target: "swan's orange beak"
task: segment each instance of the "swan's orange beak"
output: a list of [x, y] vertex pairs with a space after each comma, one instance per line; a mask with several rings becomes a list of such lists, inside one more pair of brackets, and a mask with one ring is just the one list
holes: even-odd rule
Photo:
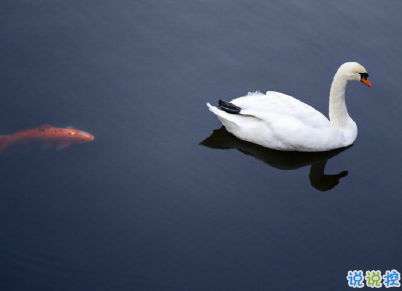
[[361, 81], [362, 82], [369, 87], [373, 87], [372, 86], [371, 82], [366, 78], [368, 77], [362, 76]]

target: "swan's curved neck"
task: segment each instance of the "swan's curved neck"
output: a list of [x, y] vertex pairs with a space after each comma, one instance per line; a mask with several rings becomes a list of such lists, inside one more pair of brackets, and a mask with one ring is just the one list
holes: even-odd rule
[[346, 86], [348, 82], [343, 76], [338, 73], [334, 77], [331, 87], [330, 91], [329, 104], [329, 118], [332, 125], [336, 127], [342, 127], [346, 126], [348, 121], [350, 118], [347, 109], [345, 101], [345, 92]]

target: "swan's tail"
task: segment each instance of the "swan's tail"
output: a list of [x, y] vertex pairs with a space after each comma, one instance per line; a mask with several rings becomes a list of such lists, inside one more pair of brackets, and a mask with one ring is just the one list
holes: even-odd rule
[[237, 127], [238, 120], [241, 115], [237, 114], [228, 113], [222, 110], [218, 109], [218, 108], [207, 103], [207, 105], [210, 111], [214, 113], [226, 128], [230, 133], [231, 131], [231, 129], [235, 127]]
[[12, 143], [12, 139], [11, 136], [0, 136], [0, 153], [1, 153]]

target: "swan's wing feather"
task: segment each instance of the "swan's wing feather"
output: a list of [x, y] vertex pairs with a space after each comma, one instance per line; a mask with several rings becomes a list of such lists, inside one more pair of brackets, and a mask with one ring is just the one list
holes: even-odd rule
[[292, 124], [302, 126], [307, 126], [316, 128], [328, 126], [330, 121], [321, 113], [310, 106], [288, 95], [273, 91], [268, 91], [265, 95], [258, 92], [254, 93], [249, 93], [249, 95], [232, 100], [231, 103], [232, 103], [241, 108], [240, 115], [254, 116], [254, 117], [271, 124], [278, 122], [286, 122], [286, 124]]

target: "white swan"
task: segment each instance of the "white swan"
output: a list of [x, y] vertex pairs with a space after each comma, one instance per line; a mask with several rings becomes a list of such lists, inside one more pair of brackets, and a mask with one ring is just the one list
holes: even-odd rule
[[311, 152], [318, 151], [326, 151], [351, 145], [357, 137], [357, 125], [350, 117], [347, 110], [345, 100], [345, 91], [348, 81], [353, 80], [360, 81], [370, 87], [373, 85], [367, 80], [368, 74], [364, 67], [355, 62], [349, 62], [341, 65], [334, 77], [331, 87], [329, 101], [329, 121], [324, 115], [308, 105], [288, 95], [268, 90], [265, 95], [259, 92], [250, 93], [246, 96], [237, 98], [228, 103], [219, 99], [219, 106], [222, 110], [207, 103], [209, 110], [216, 114], [227, 130], [240, 139], [266, 147], [278, 150]]

